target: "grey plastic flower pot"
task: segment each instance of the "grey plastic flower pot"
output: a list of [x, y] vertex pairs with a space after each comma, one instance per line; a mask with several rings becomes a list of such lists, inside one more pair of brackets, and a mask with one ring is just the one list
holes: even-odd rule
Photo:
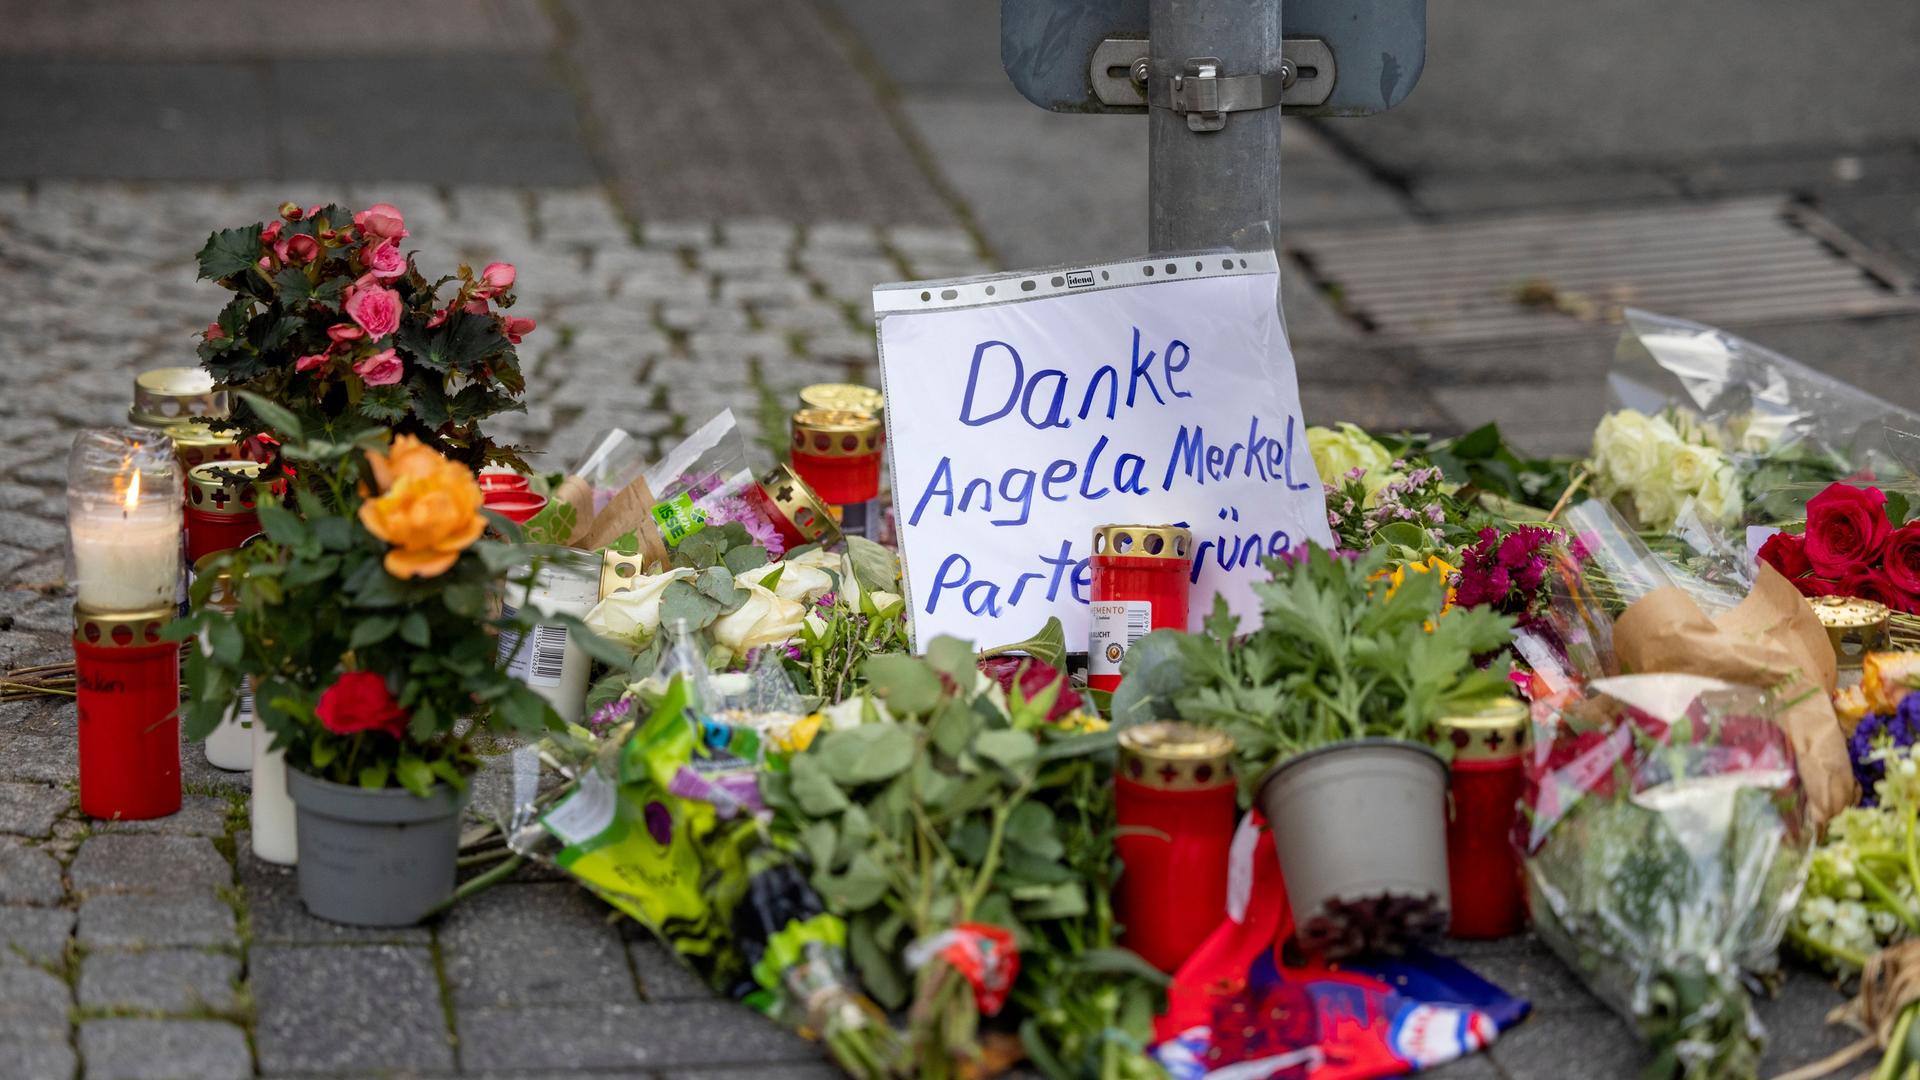
[[467, 795], [444, 784], [436, 785], [424, 799], [401, 789], [369, 790], [322, 780], [290, 767], [287, 772], [288, 789], [296, 808], [299, 890], [303, 903], [314, 916], [338, 923], [363, 926], [402, 926], [415, 924], [449, 898], [454, 890], [461, 818]]
[[1341, 954], [1365, 951], [1444, 931], [1450, 902], [1446, 837], [1448, 770], [1442, 759], [1426, 746], [1397, 740], [1369, 739], [1338, 743], [1296, 755], [1274, 767], [1262, 779], [1256, 798], [1273, 834], [1300, 943], [1311, 952]]

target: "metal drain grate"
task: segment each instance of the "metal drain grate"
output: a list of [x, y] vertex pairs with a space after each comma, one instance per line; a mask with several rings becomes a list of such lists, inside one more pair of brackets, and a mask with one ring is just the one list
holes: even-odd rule
[[1386, 341], [1423, 343], [1496, 341], [1591, 332], [1596, 325], [1617, 322], [1621, 307], [1636, 306], [1712, 324], [1841, 317], [1920, 309], [1920, 298], [1905, 275], [1806, 207], [1770, 197], [1646, 208], [1521, 214], [1474, 222], [1303, 231], [1283, 237], [1288, 252], [1337, 297], [1344, 312]]

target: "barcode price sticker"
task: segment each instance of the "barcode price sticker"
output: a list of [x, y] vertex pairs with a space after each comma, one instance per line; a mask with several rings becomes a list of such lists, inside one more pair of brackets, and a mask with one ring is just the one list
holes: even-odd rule
[[613, 824], [616, 815], [618, 790], [616, 785], [595, 768], [583, 776], [575, 792], [559, 803], [541, 819], [542, 826], [569, 846], [582, 844], [597, 837]]
[[508, 674], [528, 685], [550, 687], [558, 685], [562, 679], [568, 635], [567, 627], [558, 625], [539, 624], [534, 627], [528, 641], [519, 645], [508, 664]]
[[1097, 602], [1090, 603], [1089, 673], [1095, 675], [1118, 675], [1126, 652], [1152, 629], [1152, 605], [1150, 601], [1137, 600], [1133, 601]]

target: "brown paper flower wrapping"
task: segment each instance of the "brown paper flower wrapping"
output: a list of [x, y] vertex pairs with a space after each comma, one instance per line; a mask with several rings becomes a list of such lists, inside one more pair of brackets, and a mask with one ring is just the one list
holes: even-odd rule
[[1748, 598], [1716, 619], [1709, 619], [1686, 593], [1675, 586], [1658, 589], [1630, 606], [1615, 622], [1614, 645], [1623, 673], [1688, 673], [1768, 689], [1782, 705], [1779, 722], [1791, 741], [1814, 825], [1820, 825], [1857, 800], [1858, 788], [1851, 771], [1845, 738], [1830, 701], [1836, 682], [1836, 661], [1827, 635], [1817, 616], [1791, 583], [1772, 568], [1764, 565]]

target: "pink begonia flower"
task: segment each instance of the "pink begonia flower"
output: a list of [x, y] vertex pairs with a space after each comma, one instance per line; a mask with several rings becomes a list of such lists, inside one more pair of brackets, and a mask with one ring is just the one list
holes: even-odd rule
[[257, 266], [263, 271], [270, 271], [272, 268], [272, 257], [264, 255], [257, 260]]
[[398, 292], [389, 288], [367, 287], [358, 289], [345, 301], [344, 310], [370, 338], [379, 339], [396, 331], [401, 320], [402, 301]]
[[426, 329], [434, 329], [444, 324], [447, 320], [450, 314], [450, 309], [443, 309], [436, 310], [428, 320], [426, 324]]
[[462, 310], [470, 314], [483, 315], [487, 314], [489, 310], [485, 298], [476, 298], [469, 301], [462, 306]]
[[327, 330], [328, 336], [335, 343], [348, 342], [358, 340], [365, 336], [365, 332], [360, 327], [344, 323], [329, 326]]
[[510, 343], [516, 345], [520, 344], [524, 335], [533, 331], [536, 327], [535, 319], [510, 316], [505, 316], [503, 329]]
[[276, 255], [283, 262], [296, 265], [305, 264], [318, 256], [320, 249], [318, 241], [311, 236], [302, 234], [297, 234], [282, 240], [275, 245]]
[[276, 242], [282, 231], [284, 224], [281, 220], [276, 220], [263, 227], [259, 241], [264, 245], [272, 245]]
[[365, 210], [354, 215], [354, 224], [367, 235], [384, 239], [400, 239], [409, 236], [401, 212], [390, 204], [377, 203]]
[[361, 248], [361, 260], [374, 278], [388, 280], [402, 276], [407, 270], [407, 261], [394, 240], [383, 240]]
[[281, 203], [278, 209], [279, 217], [287, 221], [297, 222], [303, 219], [303, 212], [297, 203], [289, 201]]
[[514, 267], [511, 263], [495, 262], [487, 265], [482, 271], [481, 278], [487, 287], [496, 291], [508, 289], [513, 285], [517, 275]]
[[403, 376], [404, 371], [402, 362], [393, 348], [388, 348], [371, 355], [355, 363], [352, 368], [370, 386], [384, 386], [398, 383]]
[[295, 367], [297, 372], [305, 372], [324, 365], [328, 360], [330, 354], [324, 352], [319, 354], [312, 354], [298, 358]]
[[204, 339], [209, 341], [218, 340], [225, 337], [225, 334], [216, 322], [210, 322], [203, 333]]

